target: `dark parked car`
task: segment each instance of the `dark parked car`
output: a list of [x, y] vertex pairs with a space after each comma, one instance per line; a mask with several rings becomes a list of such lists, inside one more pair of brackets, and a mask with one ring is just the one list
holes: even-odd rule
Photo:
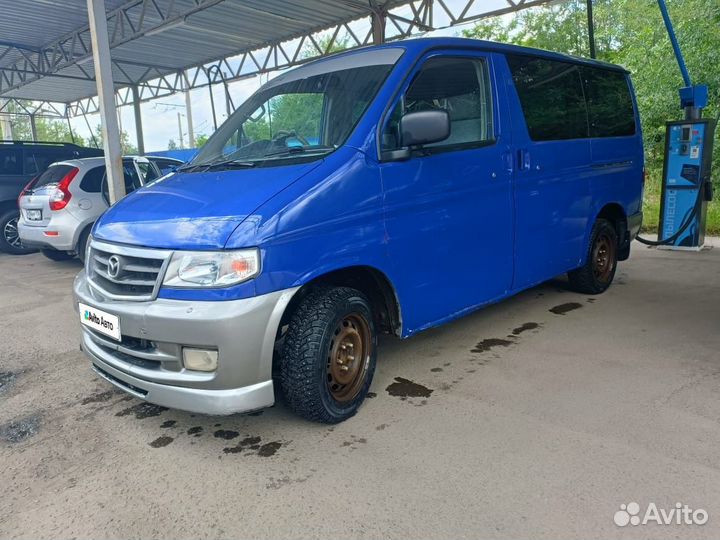
[[13, 141], [0, 141], [0, 251], [15, 254], [29, 253], [34, 250], [23, 247], [17, 231], [19, 213], [17, 201], [22, 190], [32, 179], [41, 173], [52, 163], [63, 160], [87, 157], [103, 156], [103, 150], [82, 147], [69, 143]]

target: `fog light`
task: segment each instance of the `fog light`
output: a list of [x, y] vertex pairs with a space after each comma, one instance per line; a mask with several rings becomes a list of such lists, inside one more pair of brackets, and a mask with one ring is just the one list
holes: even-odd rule
[[217, 368], [218, 351], [214, 350], [211, 350], [188, 348], [183, 348], [183, 361], [185, 369], [208, 372], [215, 371]]

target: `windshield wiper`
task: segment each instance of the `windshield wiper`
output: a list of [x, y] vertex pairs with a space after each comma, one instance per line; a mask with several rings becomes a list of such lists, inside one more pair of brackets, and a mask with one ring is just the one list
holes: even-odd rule
[[193, 164], [178, 168], [177, 171], [193, 171], [199, 168], [205, 168], [205, 171], [220, 167], [254, 168], [257, 164], [255, 162], [230, 159], [229, 160], [213, 161], [205, 163]]
[[282, 150], [268, 153], [264, 154], [263, 157], [269, 157], [276, 156], [297, 154], [302, 153], [319, 151], [323, 152], [327, 152], [336, 149], [333, 147], [315, 147], [315, 148], [299, 146], [292, 146], [294, 147], [289, 147]]

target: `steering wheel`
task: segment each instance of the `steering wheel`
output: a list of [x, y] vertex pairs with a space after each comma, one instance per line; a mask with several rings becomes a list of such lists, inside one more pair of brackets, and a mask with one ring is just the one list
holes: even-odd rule
[[287, 147], [287, 139], [292, 137], [297, 139], [305, 146], [310, 146], [309, 142], [302, 136], [297, 134], [295, 130], [278, 130], [272, 139], [272, 143], [284, 143]]

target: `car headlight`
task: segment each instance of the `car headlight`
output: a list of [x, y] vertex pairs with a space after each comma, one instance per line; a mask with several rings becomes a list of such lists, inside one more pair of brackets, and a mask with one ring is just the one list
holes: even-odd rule
[[253, 278], [260, 272], [260, 258], [258, 249], [243, 249], [245, 250], [198, 252], [178, 251], [174, 253], [169, 264], [164, 278], [163, 285], [173, 287], [189, 287], [193, 288], [210, 287], [225, 287], [235, 285]]

